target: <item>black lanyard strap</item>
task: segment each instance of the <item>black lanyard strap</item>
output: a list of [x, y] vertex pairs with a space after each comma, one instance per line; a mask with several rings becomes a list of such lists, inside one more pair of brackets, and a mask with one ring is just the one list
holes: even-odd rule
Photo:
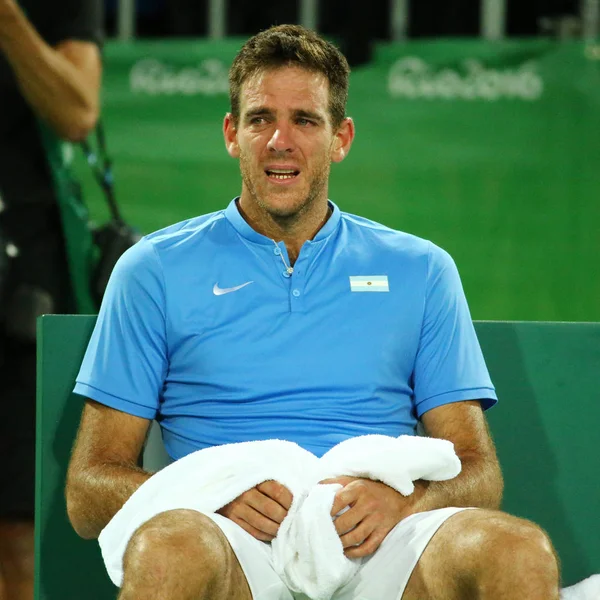
[[102, 122], [99, 121], [95, 130], [97, 146], [97, 151], [94, 151], [88, 139], [81, 142], [81, 146], [86, 157], [88, 163], [95, 177], [104, 193], [113, 220], [122, 225], [125, 224], [122, 218], [116, 199], [114, 188], [114, 180], [112, 168], [112, 161], [108, 154], [104, 129]]

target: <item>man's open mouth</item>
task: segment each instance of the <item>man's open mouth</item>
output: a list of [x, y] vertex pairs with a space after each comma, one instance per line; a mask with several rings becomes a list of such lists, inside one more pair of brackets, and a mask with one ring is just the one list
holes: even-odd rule
[[292, 179], [298, 176], [300, 172], [298, 170], [286, 169], [269, 169], [265, 171], [268, 177], [278, 180], [287, 180]]

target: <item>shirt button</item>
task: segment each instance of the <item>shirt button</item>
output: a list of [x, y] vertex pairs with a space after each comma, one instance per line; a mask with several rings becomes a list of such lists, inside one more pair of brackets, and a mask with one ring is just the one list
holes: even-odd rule
[[287, 278], [291, 277], [291, 274], [286, 270], [282, 272], [282, 275]]
[[277, 248], [274, 248], [274, 254], [276, 255], [280, 255], [281, 253], [281, 251], [279, 247], [275, 247]]
[[300, 291], [298, 289], [294, 289], [292, 292], [293, 296], [295, 297], [299, 297], [300, 295]]

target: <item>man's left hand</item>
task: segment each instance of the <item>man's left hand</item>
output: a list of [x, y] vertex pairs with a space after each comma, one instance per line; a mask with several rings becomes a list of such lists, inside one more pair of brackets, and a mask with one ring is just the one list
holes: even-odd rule
[[331, 515], [335, 516], [345, 508], [350, 508], [335, 519], [335, 526], [343, 545], [345, 555], [350, 558], [360, 558], [374, 553], [387, 535], [399, 521], [417, 511], [415, 504], [420, 491], [417, 487], [413, 495], [406, 497], [385, 484], [372, 480], [344, 476], [321, 481], [322, 484], [338, 483], [345, 486], [335, 494]]

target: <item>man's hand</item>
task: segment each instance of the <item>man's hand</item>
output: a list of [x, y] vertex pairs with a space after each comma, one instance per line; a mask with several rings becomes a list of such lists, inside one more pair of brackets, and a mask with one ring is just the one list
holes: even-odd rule
[[336, 493], [331, 513], [333, 517], [348, 506], [348, 510], [336, 518], [335, 526], [343, 545], [345, 555], [350, 558], [364, 557], [373, 553], [396, 524], [409, 515], [418, 512], [416, 503], [424, 490], [421, 486], [415, 486], [415, 491], [410, 497], [405, 497], [387, 485], [372, 480], [344, 476], [321, 481], [322, 484], [338, 483], [345, 486]]
[[235, 522], [259, 541], [269, 542], [273, 540], [292, 503], [292, 494], [287, 488], [275, 481], [266, 481], [245, 492], [237, 498], [216, 512]]

